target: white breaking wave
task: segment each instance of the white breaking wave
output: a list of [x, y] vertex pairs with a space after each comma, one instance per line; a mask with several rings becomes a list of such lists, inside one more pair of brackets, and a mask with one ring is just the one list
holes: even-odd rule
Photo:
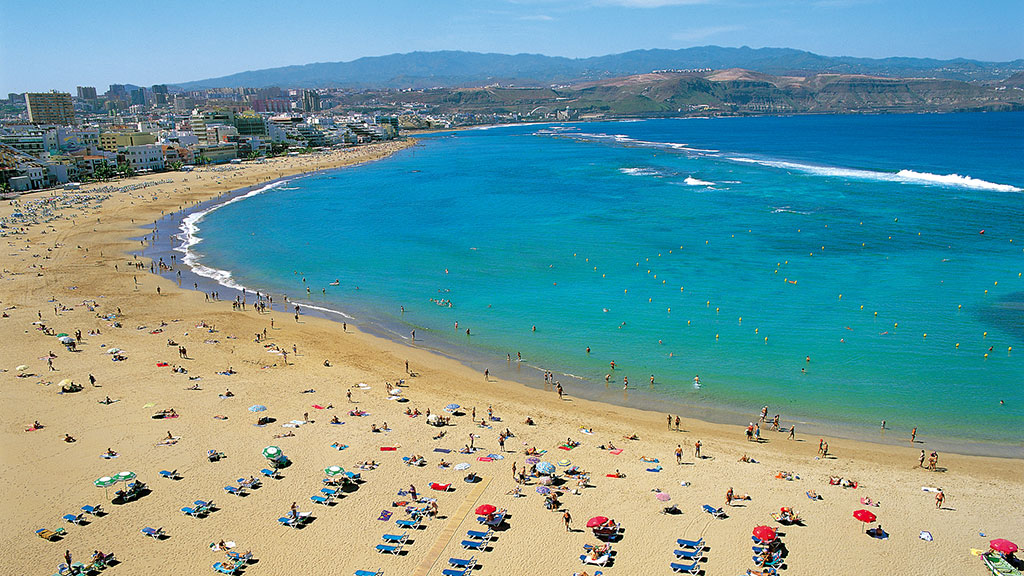
[[757, 159], [742, 157], [728, 157], [734, 162], [748, 163], [786, 170], [793, 170], [820, 176], [903, 183], [926, 184], [950, 187], [1003, 192], [1023, 192], [1021, 188], [1010, 185], [994, 183], [957, 174], [941, 175], [905, 170], [894, 173], [877, 171], [802, 164], [793, 162]]
[[658, 176], [661, 174], [656, 170], [649, 168], [627, 167], [629, 168], [619, 168], [619, 172], [627, 175], [634, 176]]
[[685, 184], [692, 186], [713, 186], [715, 183], [702, 180], [689, 176], [684, 179]]
[[190, 267], [197, 275], [209, 278], [230, 289], [242, 290], [247, 288], [233, 281], [231, 272], [206, 266], [199, 262], [199, 256], [191, 249], [201, 242], [202, 238], [198, 236], [199, 228], [198, 224], [210, 213], [230, 204], [249, 198], [275, 188], [281, 187], [289, 181], [282, 180], [251, 191], [210, 207], [205, 210], [195, 212], [182, 219], [180, 227], [181, 233], [177, 236], [183, 241], [173, 250], [183, 253], [182, 262]]
[[304, 302], [299, 300], [289, 299], [288, 302], [291, 305], [298, 305], [304, 308], [308, 308], [340, 316], [350, 320], [354, 320], [354, 317], [337, 310]]

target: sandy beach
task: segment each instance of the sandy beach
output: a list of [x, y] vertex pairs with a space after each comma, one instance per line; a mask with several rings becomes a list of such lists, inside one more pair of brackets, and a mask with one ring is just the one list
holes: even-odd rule
[[[451, 558], [476, 559], [474, 574], [605, 575], [670, 574], [678, 539], [705, 540], [698, 567], [708, 575], [737, 575], [753, 568], [751, 530], [763, 524], [777, 529], [784, 575], [986, 574], [973, 549], [987, 549], [991, 538], [1024, 541], [1024, 474], [1019, 460], [941, 453], [934, 471], [919, 467], [919, 456], [933, 440], [923, 433], [896, 446], [773, 431], [761, 423], [761, 442], [748, 442], [742, 427], [708, 424], [695, 412], [666, 427], [666, 415], [585, 401], [567, 384], [563, 395], [497, 379], [415, 346], [379, 338], [322, 318], [255, 311], [251, 293], [244, 311], [231, 305], [237, 294], [224, 288], [219, 301], [150, 271], [150, 260], [133, 258], [155, 218], [230, 191], [284, 176], [378, 159], [414, 141], [368, 146], [327, 155], [151, 175], [70, 192], [41, 192], [0, 204], [0, 216], [25, 229], [6, 228], [0, 291], [2, 459], [0, 465], [4, 521], [0, 573], [52, 575], [69, 549], [74, 562], [89, 562], [94, 550], [113, 553], [119, 562], [103, 571], [119, 575], [203, 574], [227, 557], [210, 543], [231, 542], [254, 557], [240, 574], [351, 574], [360, 569], [390, 574], [441, 575]], [[582, 566], [583, 545], [599, 543], [585, 523], [603, 515], [622, 526], [607, 567]], [[559, 508], [547, 510], [540, 477], [518, 485], [511, 470], [526, 467], [531, 447], [556, 468]], [[482, 529], [473, 510], [488, 503], [508, 513], [483, 551], [463, 550], [468, 531]], [[110, 501], [123, 482], [104, 490], [95, 479], [131, 470], [150, 490], [131, 502]], [[314, 503], [330, 465], [361, 474], [329, 505]], [[415, 503], [409, 485], [438, 506], [414, 530], [395, 525]], [[274, 479], [261, 476], [265, 446], [279, 446], [291, 463]], [[399, 555], [377, 553], [383, 534], [407, 535]], [[107, 512], [76, 525], [61, 518], [98, 503]], [[313, 517], [297, 529], [279, 523], [293, 504]], [[804, 524], [783, 526], [771, 517], [784, 506], [796, 510]], [[198, 500], [214, 501], [214, 511], [197, 519], [181, 512]], [[240, 497], [224, 490], [253, 475], [263, 482]], [[450, 417], [449, 426], [428, 426], [426, 411]], [[57, 542], [36, 537], [37, 529], [66, 530]], [[866, 526], [852, 515], [863, 508], [878, 517]], [[574, 467], [590, 476], [584, 487], [565, 472]], [[871, 538], [863, 531], [880, 523], [888, 538]], [[407, 466], [402, 457], [425, 457], [425, 466]], [[161, 527], [166, 536], [158, 540], [139, 531]], [[76, 341], [73, 352], [58, 341], [58, 333]], [[702, 506], [724, 509], [725, 518], [712, 517]], [[750, 499], [725, 502], [727, 489]], [[946, 499], [937, 507], [936, 493], [921, 488], [940, 488]], [[61, 394], [64, 380], [83, 389]], [[161, 470], [177, 471], [180, 480], [161, 478]], [[829, 443], [827, 456], [819, 456], [819, 440]], [[830, 485], [832, 476], [857, 486]], [[472, 439], [474, 453], [459, 453]], [[171, 419], [153, 416], [174, 409]], [[366, 460], [380, 464], [361, 471]], [[570, 439], [580, 445], [560, 449]]]

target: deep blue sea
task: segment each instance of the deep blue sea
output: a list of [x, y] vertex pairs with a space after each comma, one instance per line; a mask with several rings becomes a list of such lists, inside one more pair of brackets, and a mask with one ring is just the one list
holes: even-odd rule
[[820, 430], [884, 440], [879, 424], [886, 419], [891, 440], [902, 439], [917, 425], [920, 437], [1020, 455], [1024, 435], [1024, 113], [942, 115], [824, 116], [699, 119], [513, 126], [434, 135], [386, 160], [296, 179], [201, 215], [191, 250], [225, 282], [288, 296], [296, 301], [342, 311], [378, 332], [405, 339], [415, 328], [418, 344], [441, 349], [483, 369], [541, 384], [541, 377], [526, 366], [553, 370], [570, 393], [712, 419], [745, 422], [766, 403], [770, 414]]

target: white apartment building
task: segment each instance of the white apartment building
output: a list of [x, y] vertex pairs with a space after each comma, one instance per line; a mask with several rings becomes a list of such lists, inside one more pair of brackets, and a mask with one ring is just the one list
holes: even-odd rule
[[120, 149], [120, 153], [124, 155], [126, 161], [134, 171], [138, 171], [147, 170], [151, 171], [165, 169], [165, 164], [162, 146], [157, 144], [128, 146]]

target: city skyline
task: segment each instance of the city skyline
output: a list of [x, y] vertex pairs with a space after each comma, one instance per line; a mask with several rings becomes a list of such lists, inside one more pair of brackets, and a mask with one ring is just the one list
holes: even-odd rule
[[[107, 2], [103, 11], [68, 1], [43, 4], [0, 1], [0, 93], [42, 92], [54, 89], [74, 93], [76, 86], [93, 86], [103, 93], [109, 84], [173, 84], [245, 71], [318, 62], [352, 61], [361, 57], [418, 51], [459, 50], [513, 54], [523, 52], [577, 58], [653, 48], [672, 49], [706, 45], [797, 48], [828, 56], [962, 58], [1004, 62], [1024, 57], [1024, 39], [1018, 23], [1024, 20], [1024, 2], [995, 0], [972, 6], [949, 0], [933, 1], [926, 12], [904, 4], [862, 0], [839, 0], [758, 2], [737, 0], [594, 0], [576, 3], [562, 0], [504, 0], [485, 5], [462, 0], [428, 11], [410, 0], [344, 7], [299, 1], [283, 12], [267, 2], [155, 5], [140, 13], [122, 0]], [[39, 41], [42, 31], [27, 22], [45, 22], [50, 41]]]

